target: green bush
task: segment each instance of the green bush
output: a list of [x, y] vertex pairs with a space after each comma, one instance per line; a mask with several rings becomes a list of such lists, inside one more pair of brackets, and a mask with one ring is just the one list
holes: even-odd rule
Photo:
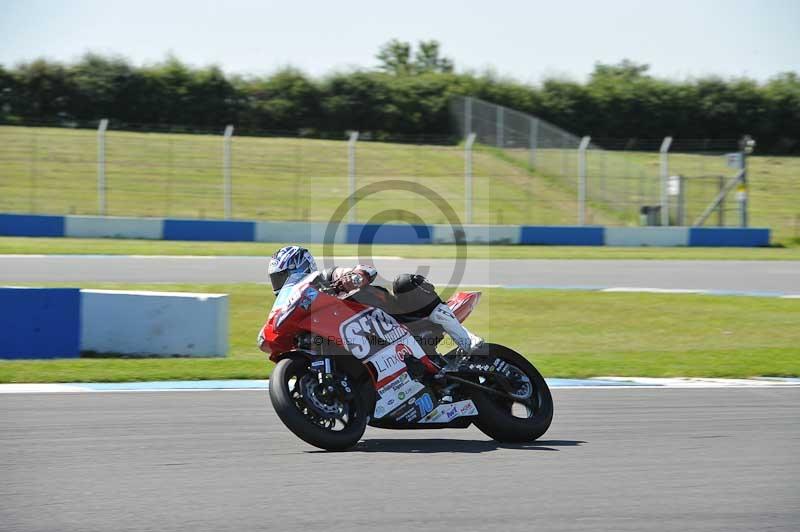
[[[787, 154], [800, 152], [800, 78], [796, 72], [781, 73], [763, 84], [745, 78], [727, 79], [711, 77], [680, 81], [660, 79], [649, 75], [647, 66], [625, 61], [615, 65], [597, 64], [587, 83], [550, 78], [537, 87], [489, 74], [453, 73], [452, 64], [430, 49], [413, 63], [408, 56], [377, 69], [335, 73], [323, 79], [313, 79], [293, 68], [285, 68], [267, 76], [227, 76], [217, 67], [191, 68], [172, 56], [158, 65], [138, 67], [121, 58], [88, 54], [74, 64], [62, 64], [41, 59], [9, 68], [0, 67], [0, 121], [7, 123], [61, 122], [68, 123], [92, 122], [105, 117], [122, 124], [189, 125], [219, 130], [227, 123], [236, 124], [240, 133], [259, 130], [341, 134], [345, 129], [370, 132], [379, 139], [388, 135], [452, 136], [449, 102], [455, 95], [469, 95], [538, 116], [579, 135], [590, 134], [596, 138], [658, 138], [669, 135], [685, 139], [734, 139], [749, 133], [757, 139], [759, 153]], [[403, 45], [393, 52], [407, 52]]]

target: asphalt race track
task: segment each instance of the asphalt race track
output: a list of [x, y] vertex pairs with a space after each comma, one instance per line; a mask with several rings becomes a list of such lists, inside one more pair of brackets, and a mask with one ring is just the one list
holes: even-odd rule
[[[453, 275], [458, 268], [452, 259], [393, 259], [379, 258], [372, 261], [385, 279], [392, 279], [399, 273], [416, 271], [428, 276], [435, 284], [571, 287], [639, 287], [673, 289], [700, 289], [742, 291], [800, 292], [800, 261], [708, 261], [610, 260], [500, 260], [470, 259], [464, 264], [463, 275]], [[0, 256], [0, 283], [27, 282], [162, 282], [187, 283], [266, 282], [267, 259], [256, 257], [148, 257], [126, 256]], [[358, 259], [339, 258], [338, 264], [354, 264]]]
[[3, 531], [89, 531], [416, 530], [586, 530], [658, 531], [709, 530], [797, 530], [800, 523], [800, 423], [800, 389], [616, 389], [608, 390], [554, 390], [556, 417], [550, 431], [537, 443], [519, 446], [497, 445], [475, 429], [401, 432], [370, 429], [355, 452], [319, 453], [290, 434], [277, 419], [262, 391], [214, 392], [38, 394], [4, 395], [0, 414], [0, 527]]
[[[800, 388], [620, 389], [553, 389], [557, 414], [550, 430], [539, 442], [518, 446], [497, 444], [475, 430], [388, 431], [369, 428], [355, 452], [325, 453], [306, 445], [282, 426], [263, 391], [244, 391], [11, 394], [0, 397], [0, 532], [337, 530], [498, 531], [563, 530], [575, 531], [800, 530]], [[771, 261], [509, 260], [468, 260], [462, 278], [453, 278], [454, 261], [386, 258], [374, 261], [385, 278], [417, 269], [438, 284], [574, 287], [628, 287], [800, 293], [800, 263]], [[198, 283], [265, 282], [265, 258], [225, 257], [0, 256], [0, 283], [75, 282], [165, 282]]]

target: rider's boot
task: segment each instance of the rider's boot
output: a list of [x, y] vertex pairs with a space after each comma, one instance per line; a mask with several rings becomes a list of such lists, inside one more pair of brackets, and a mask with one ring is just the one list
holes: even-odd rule
[[449, 306], [443, 303], [439, 303], [434, 309], [428, 318], [433, 322], [441, 326], [444, 330], [453, 340], [463, 352], [470, 353], [481, 346], [484, 342], [483, 339], [467, 330], [458, 320]]

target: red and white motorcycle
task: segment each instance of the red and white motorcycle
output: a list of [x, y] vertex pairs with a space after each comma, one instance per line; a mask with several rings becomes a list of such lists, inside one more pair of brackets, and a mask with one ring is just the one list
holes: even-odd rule
[[[293, 433], [311, 445], [328, 450], [344, 450], [357, 445], [367, 426], [392, 429], [466, 428], [473, 423], [488, 436], [502, 442], [530, 442], [542, 436], [550, 426], [553, 414], [553, 401], [545, 380], [527, 359], [507, 347], [489, 343], [469, 355], [454, 349], [443, 355], [437, 354], [436, 347], [443, 338], [442, 328], [426, 319], [402, 323], [376, 306], [366, 306], [347, 297], [335, 297], [320, 281], [318, 272], [290, 276], [279, 293], [259, 336], [259, 346], [276, 364], [270, 380], [270, 398], [278, 416]], [[447, 303], [462, 323], [480, 300], [480, 292], [458, 292]]]

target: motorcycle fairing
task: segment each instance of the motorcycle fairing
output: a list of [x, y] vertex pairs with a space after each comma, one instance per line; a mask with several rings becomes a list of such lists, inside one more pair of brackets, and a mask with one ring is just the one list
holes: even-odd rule
[[381, 309], [374, 307], [368, 307], [342, 322], [339, 328], [339, 334], [345, 343], [345, 347], [359, 359], [363, 359], [375, 354], [386, 346], [411, 335], [408, 329], [402, 326], [390, 315]]
[[454, 294], [446, 303], [452, 310], [459, 322], [464, 322], [477, 305], [481, 297], [481, 292], [477, 291], [473, 291], [471, 292], [459, 292]]
[[472, 400], [467, 399], [451, 403], [447, 403], [441, 404], [419, 421], [419, 423], [445, 423], [459, 417], [476, 416], [478, 411]]
[[392, 418], [399, 419], [409, 422], [419, 419], [420, 415], [413, 415], [414, 407], [416, 400], [426, 389], [424, 385], [410, 377], [407, 371], [403, 371], [389, 383], [377, 390], [379, 398], [376, 402], [373, 417], [379, 419], [390, 414]]
[[340, 335], [349, 351], [370, 366], [378, 396], [372, 416], [377, 419], [387, 416], [406, 422], [413, 422], [424, 416], [429, 410], [424, 410], [416, 403], [427, 391], [429, 399], [431, 395], [428, 389], [409, 375], [405, 359], [409, 356], [420, 358], [426, 356], [424, 351], [407, 328], [381, 309], [370, 307], [348, 319], [340, 327]]

